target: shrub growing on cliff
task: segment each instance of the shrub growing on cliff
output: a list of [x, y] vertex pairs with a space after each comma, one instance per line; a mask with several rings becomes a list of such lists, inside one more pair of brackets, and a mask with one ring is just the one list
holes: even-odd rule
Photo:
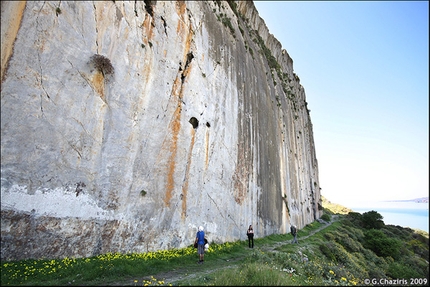
[[115, 73], [114, 72], [114, 68], [112, 65], [110, 60], [106, 57], [102, 55], [96, 54], [91, 57], [91, 61], [94, 65], [95, 69], [102, 73], [104, 77], [105, 76]]

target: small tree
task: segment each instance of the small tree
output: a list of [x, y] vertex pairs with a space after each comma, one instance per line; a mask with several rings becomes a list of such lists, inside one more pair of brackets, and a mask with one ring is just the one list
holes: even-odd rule
[[95, 69], [96, 69], [103, 74], [104, 77], [110, 74], [113, 74], [114, 72], [114, 68], [111, 63], [111, 61], [106, 57], [102, 55], [96, 54], [91, 57], [92, 64], [93, 62]]
[[371, 228], [377, 229], [381, 229], [385, 225], [382, 219], [383, 219], [383, 216], [377, 212], [373, 210], [372, 211], [366, 212], [362, 214], [361, 219], [361, 226], [367, 229], [373, 229]]

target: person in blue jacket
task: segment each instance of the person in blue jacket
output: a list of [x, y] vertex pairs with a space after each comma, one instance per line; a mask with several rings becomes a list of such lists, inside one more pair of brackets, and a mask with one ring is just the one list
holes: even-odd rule
[[202, 226], [199, 226], [198, 231], [196, 235], [195, 243], [197, 243], [197, 249], [199, 256], [199, 260], [198, 264], [203, 264], [204, 260], [205, 246], [204, 248], [205, 242], [205, 234]]

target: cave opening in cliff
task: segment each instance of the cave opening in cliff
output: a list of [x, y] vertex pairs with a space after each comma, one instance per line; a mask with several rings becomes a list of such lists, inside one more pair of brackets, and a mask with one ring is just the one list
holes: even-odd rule
[[189, 121], [192, 125], [195, 130], [197, 128], [199, 123], [197, 119], [195, 117], [191, 117]]

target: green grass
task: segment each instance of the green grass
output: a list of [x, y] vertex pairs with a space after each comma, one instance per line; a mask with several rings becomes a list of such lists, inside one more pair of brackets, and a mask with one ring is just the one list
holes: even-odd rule
[[428, 285], [429, 266], [427, 260], [429, 253], [428, 233], [390, 225], [385, 226], [380, 230], [389, 238], [394, 238], [402, 242], [401, 246], [395, 245], [391, 246], [401, 255], [397, 258], [377, 256], [371, 243], [376, 239], [365, 240], [374, 233], [359, 226], [357, 215], [334, 213], [325, 208], [325, 213], [333, 213], [331, 225], [314, 222], [299, 230], [298, 235], [299, 244], [291, 244], [292, 236], [288, 234], [275, 234], [254, 240], [254, 249], [249, 249], [247, 241], [239, 241], [221, 244], [212, 243], [209, 250], [205, 255], [205, 263], [201, 265], [197, 264], [198, 256], [195, 248], [191, 246], [180, 249], [163, 250], [158, 252], [119, 254], [104, 254], [96, 257], [76, 259], [70, 258], [54, 260], [30, 260], [1, 262], [1, 286], [8, 286], [107, 286], [238, 286], [302, 286], [365, 285], [364, 280], [370, 278], [422, 278], [424, 285]]

